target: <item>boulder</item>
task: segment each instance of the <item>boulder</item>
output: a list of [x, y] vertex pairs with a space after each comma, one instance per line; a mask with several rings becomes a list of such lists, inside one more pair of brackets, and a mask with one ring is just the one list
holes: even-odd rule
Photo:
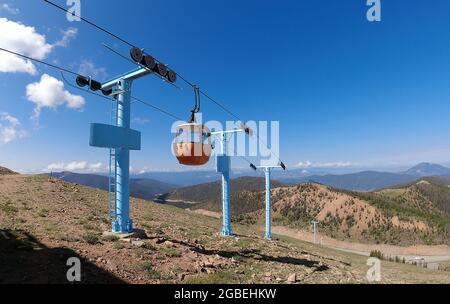
[[297, 281], [297, 276], [294, 272], [294, 274], [292, 274], [288, 277], [287, 282], [290, 283], [296, 283]]

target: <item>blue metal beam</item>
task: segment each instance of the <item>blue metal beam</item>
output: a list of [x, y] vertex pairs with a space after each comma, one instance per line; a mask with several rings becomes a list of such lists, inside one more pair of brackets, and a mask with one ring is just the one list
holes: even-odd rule
[[118, 81], [122, 79], [125, 80], [133, 81], [137, 79], [148, 75], [153, 73], [152, 71], [146, 68], [139, 68], [126, 73], [121, 75], [102, 84], [102, 90], [106, 90], [117, 86]]

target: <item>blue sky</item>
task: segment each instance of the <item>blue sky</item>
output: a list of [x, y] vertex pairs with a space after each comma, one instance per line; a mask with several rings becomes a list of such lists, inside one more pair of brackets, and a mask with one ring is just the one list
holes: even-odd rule
[[[366, 0], [239, 1], [235, 0], [219, 1], [184, 0], [166, 1], [136, 1], [129, 5], [121, 1], [82, 1], [82, 16], [93, 20], [132, 42], [141, 46], [184, 76], [198, 83], [201, 88], [246, 120], [280, 121], [281, 137], [281, 157], [291, 168], [301, 163], [311, 166], [333, 166], [350, 164], [354, 167], [386, 168], [412, 165], [424, 161], [448, 164], [450, 160], [450, 119], [450, 31], [450, 2], [445, 0], [426, 1], [382, 0], [382, 22], [369, 23], [366, 18]], [[110, 104], [106, 101], [65, 86], [65, 91], [85, 97], [85, 104], [82, 111], [62, 105], [54, 109], [42, 107], [38, 124], [32, 118], [36, 105], [29, 101], [26, 92], [27, 85], [41, 81], [42, 73], [60, 79], [58, 71], [37, 65], [36, 74], [0, 72], [0, 111], [3, 115], [3, 128], [10, 122], [5, 113], [18, 120], [16, 137], [7, 143], [0, 143], [0, 164], [21, 171], [40, 171], [52, 164], [67, 164], [84, 161], [89, 164], [107, 163], [108, 151], [89, 147], [89, 124], [93, 122], [109, 122]], [[45, 35], [46, 43], [55, 46], [43, 59], [77, 71], [83, 66], [104, 79], [129, 70], [132, 66], [103, 47], [102, 43], [110, 44], [127, 55], [129, 47], [83, 23], [67, 21], [64, 14], [40, 1], [18, 0], [0, 0], [0, 18], [34, 27], [38, 34]], [[136, 121], [132, 126], [143, 133], [143, 150], [131, 153], [133, 170], [182, 170], [170, 152], [172, 119], [139, 104], [133, 104], [132, 118]], [[179, 81], [184, 90], [178, 90], [150, 76], [135, 83], [133, 94], [182, 117], [187, 117], [193, 101], [192, 90]], [[212, 103], [203, 100], [203, 112], [206, 120], [226, 121], [233, 119]], [[62, 38], [69, 28], [76, 28], [77, 34], [61, 44]], [[236, 159], [235, 167], [243, 167], [247, 164]], [[206, 167], [213, 168], [214, 160]], [[55, 0], [61, 6], [65, 1]]]

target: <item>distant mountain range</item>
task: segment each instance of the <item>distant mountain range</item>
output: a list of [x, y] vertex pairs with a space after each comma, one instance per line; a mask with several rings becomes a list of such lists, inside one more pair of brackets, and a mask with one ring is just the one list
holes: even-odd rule
[[[450, 244], [450, 178], [441, 176], [437, 177], [425, 177], [408, 184], [371, 192], [358, 192], [337, 189], [315, 183], [305, 183], [300, 185], [279, 187], [272, 188], [272, 205], [274, 225], [293, 228], [310, 229], [311, 220], [319, 220], [321, 233], [334, 238], [362, 242], [390, 244], [409, 246], [413, 244]], [[247, 224], [263, 223], [265, 215], [265, 190], [249, 190], [247, 177], [233, 180], [234, 187], [231, 198], [231, 208], [234, 221]], [[190, 205], [190, 209], [202, 213], [206, 211], [221, 215], [222, 207], [218, 185], [212, 184], [206, 184], [176, 190], [172, 195], [176, 198], [199, 203]], [[264, 181], [255, 179], [251, 185], [260, 185]]]
[[359, 191], [371, 191], [401, 184], [405, 184], [417, 180], [418, 176], [403, 174], [369, 171], [351, 174], [341, 175], [309, 176], [296, 181], [296, 184], [301, 183], [312, 182], [330, 186], [334, 188], [341, 189]]
[[[274, 172], [273, 179], [280, 185], [295, 185], [310, 182], [318, 183], [339, 189], [365, 192], [402, 185], [414, 182], [424, 177], [437, 176], [450, 176], [450, 169], [440, 165], [428, 163], [422, 163], [405, 171], [397, 173], [389, 172], [367, 171], [345, 174], [320, 174], [312, 175], [298, 169], [284, 172]], [[130, 182], [132, 196], [145, 199], [153, 199], [158, 195], [170, 193], [174, 197], [178, 197], [173, 190], [183, 188], [193, 189], [194, 192], [198, 192], [205, 187], [215, 193], [220, 190], [220, 175], [214, 171], [186, 171], [184, 172], [152, 172], [133, 176]], [[91, 174], [80, 174], [68, 172], [53, 173], [54, 176], [63, 180], [105, 190], [108, 190], [108, 178], [104, 176]], [[232, 175], [232, 179], [237, 180], [232, 183], [232, 188], [251, 190], [255, 190], [254, 184], [258, 181], [261, 188], [264, 184], [263, 180], [258, 172], [247, 171], [235, 171]], [[192, 187], [199, 185], [203, 187]]]
[[[167, 196], [168, 199], [175, 200], [184, 200], [188, 197], [191, 202], [198, 202], [221, 201], [221, 195], [222, 187], [220, 181], [215, 182], [176, 189]], [[231, 180], [231, 194], [232, 198], [236, 193], [247, 191], [247, 192], [256, 191], [261, 191], [265, 189], [265, 179], [261, 177], [242, 177]], [[285, 185], [273, 179], [271, 183], [273, 187], [280, 187]]]
[[151, 179], [160, 181], [165, 183], [177, 185], [183, 187], [212, 182], [220, 180], [220, 176], [217, 172], [210, 170], [197, 171], [191, 171], [169, 172], [148, 172], [141, 174], [133, 175], [132, 178], [139, 179]]
[[[161, 181], [166, 183], [178, 185], [181, 187], [185, 187], [220, 181], [221, 175], [214, 170], [197, 170], [193, 171], [165, 172], [148, 172], [141, 174], [133, 175], [132, 178], [144, 179], [148, 178]], [[350, 170], [327, 170], [310, 168], [307, 173], [302, 169], [291, 169], [288, 171], [284, 171], [278, 170], [274, 171], [272, 175], [275, 180], [283, 181], [285, 183], [292, 182], [292, 185], [296, 183], [302, 178], [313, 175], [323, 175], [332, 173], [338, 175], [344, 173], [350, 173], [355, 171], [347, 172]], [[236, 179], [242, 177], [262, 177], [262, 172], [255, 172], [249, 168], [247, 169], [234, 169], [231, 173], [231, 178]]]
[[[132, 197], [150, 200], [154, 199], [157, 196], [170, 192], [179, 186], [174, 185], [151, 179], [130, 179], [130, 193]], [[109, 181], [108, 177], [99, 175], [89, 174], [80, 174], [69, 172], [62, 172], [60, 173], [52, 173], [52, 176], [65, 181], [103, 190], [108, 190], [109, 186]]]
[[424, 177], [435, 176], [439, 176], [450, 175], [450, 169], [446, 167], [440, 165], [428, 163], [422, 163], [410, 169], [405, 172], [404, 173], [408, 175]]
[[280, 178], [279, 180], [290, 185], [308, 182], [318, 183], [340, 189], [359, 191], [373, 191], [375, 190], [413, 182], [423, 177], [442, 176], [450, 175], [450, 169], [440, 165], [428, 163], [422, 163], [404, 172], [396, 173], [387, 172], [367, 171], [349, 174], [337, 175], [318, 175], [287, 179]]

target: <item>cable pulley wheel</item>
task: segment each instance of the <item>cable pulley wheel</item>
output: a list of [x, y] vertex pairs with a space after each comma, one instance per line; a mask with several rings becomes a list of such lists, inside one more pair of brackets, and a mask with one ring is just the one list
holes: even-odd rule
[[168, 82], [175, 83], [177, 80], [177, 74], [173, 71], [171, 70], [167, 72], [167, 79], [170, 81]]
[[156, 65], [155, 70], [160, 76], [165, 77], [166, 77], [166, 76], [168, 72], [167, 67], [163, 64], [160, 63]]
[[89, 85], [89, 79], [87, 77], [80, 75], [78, 75], [76, 79], [76, 82], [79, 87], [85, 87], [85, 86]]
[[147, 55], [142, 59], [142, 61], [141, 63], [148, 68], [152, 70], [155, 69], [156, 63], [155, 59], [151, 56]]
[[101, 89], [102, 88], [102, 84], [101, 83], [94, 80], [91, 80], [90, 83], [90, 89], [93, 91], [97, 91]]
[[130, 51], [130, 56], [134, 62], [139, 63], [143, 60], [143, 55], [144, 57], [142, 50], [138, 48], [132, 48]]

